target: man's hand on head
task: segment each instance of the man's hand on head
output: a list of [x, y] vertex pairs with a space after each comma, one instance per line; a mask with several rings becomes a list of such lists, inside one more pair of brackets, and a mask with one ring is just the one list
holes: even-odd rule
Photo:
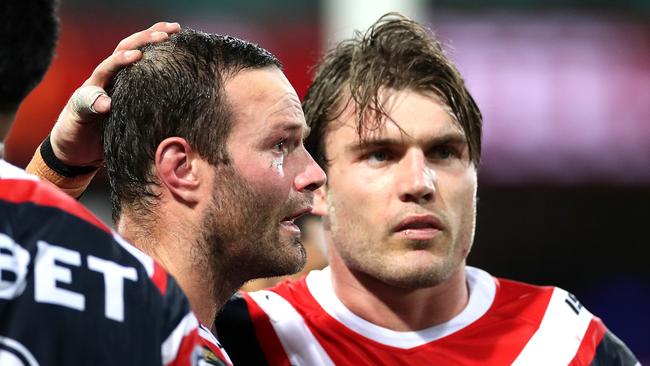
[[50, 140], [54, 154], [63, 163], [70, 166], [100, 166], [104, 160], [101, 139], [101, 123], [105, 114], [110, 111], [111, 100], [104, 90], [111, 83], [118, 72], [124, 67], [132, 64], [141, 59], [142, 53], [138, 48], [150, 43], [158, 43], [167, 39], [172, 34], [177, 33], [182, 29], [178, 23], [159, 22], [147, 29], [133, 34], [120, 41], [114, 52], [97, 66], [89, 78], [74, 92], [61, 113], [50, 135]]

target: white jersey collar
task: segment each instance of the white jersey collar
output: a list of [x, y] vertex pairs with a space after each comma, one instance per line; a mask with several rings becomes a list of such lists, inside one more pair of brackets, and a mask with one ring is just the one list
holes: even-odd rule
[[404, 332], [396, 331], [376, 325], [365, 320], [351, 312], [335, 295], [331, 281], [331, 271], [329, 266], [320, 271], [311, 271], [306, 278], [307, 287], [316, 300], [327, 313], [351, 330], [377, 342], [390, 346], [407, 349], [419, 346], [441, 338], [463, 329], [484, 315], [492, 305], [496, 292], [496, 284], [494, 278], [486, 272], [477, 268], [467, 266], [466, 274], [469, 291], [469, 301], [465, 309], [455, 317], [444, 323], [417, 331]]

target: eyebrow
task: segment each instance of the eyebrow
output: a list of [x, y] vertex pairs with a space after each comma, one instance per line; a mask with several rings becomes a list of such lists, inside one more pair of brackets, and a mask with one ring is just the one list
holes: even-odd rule
[[[365, 139], [354, 144], [347, 146], [346, 150], [354, 153], [376, 148], [405, 145], [404, 139], [388, 138], [372, 138], [368, 139]], [[425, 142], [425, 147], [428, 148], [435, 146], [446, 145], [450, 144], [453, 145], [468, 144], [464, 134], [457, 132], [450, 132], [434, 138], [426, 139]]]
[[273, 130], [282, 130], [286, 132], [292, 132], [298, 130], [303, 130], [303, 138], [307, 137], [311, 131], [311, 127], [310, 127], [304, 123], [294, 121], [290, 122], [285, 121], [281, 122], [273, 124]]

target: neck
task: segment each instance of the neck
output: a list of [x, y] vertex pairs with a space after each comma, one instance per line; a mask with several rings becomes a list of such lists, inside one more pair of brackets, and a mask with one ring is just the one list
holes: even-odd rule
[[[189, 233], [200, 233], [202, 229], [177, 219], [183, 215], [176, 215], [170, 219], [162, 217], [154, 224], [150, 223], [144, 225], [136, 220], [134, 215], [124, 212], [120, 218], [117, 231], [134, 245], [160, 263], [167, 272], [172, 275], [188, 298], [193, 311], [202, 324], [211, 327], [218, 311], [243, 283], [232, 278], [225, 267], [214, 263], [210, 263], [209, 256], [199, 241], [201, 239]], [[142, 229], [146, 227], [155, 228], [151, 230]]]
[[469, 298], [469, 292], [467, 288], [464, 263], [447, 279], [439, 284], [431, 287], [414, 289], [406, 289], [392, 286], [366, 274], [347, 267], [334, 248], [330, 248], [330, 262], [333, 288], [336, 295], [347, 308], [358, 316], [376, 325], [396, 331], [416, 331], [447, 322], [460, 313], [467, 305]]

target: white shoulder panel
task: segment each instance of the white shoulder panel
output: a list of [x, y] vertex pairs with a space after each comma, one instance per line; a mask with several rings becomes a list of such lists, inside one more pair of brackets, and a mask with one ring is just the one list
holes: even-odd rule
[[555, 288], [539, 328], [532, 337], [512, 365], [538, 365], [542, 366], [553, 365], [568, 365], [576, 354], [593, 316], [588, 310], [581, 306], [575, 298], [566, 291], [559, 288]]
[[269, 318], [272, 326], [288, 356], [292, 366], [303, 366], [334, 365], [334, 364], [307, 326], [302, 317], [289, 302], [279, 295], [271, 291], [262, 290], [248, 294], [259, 305]]

